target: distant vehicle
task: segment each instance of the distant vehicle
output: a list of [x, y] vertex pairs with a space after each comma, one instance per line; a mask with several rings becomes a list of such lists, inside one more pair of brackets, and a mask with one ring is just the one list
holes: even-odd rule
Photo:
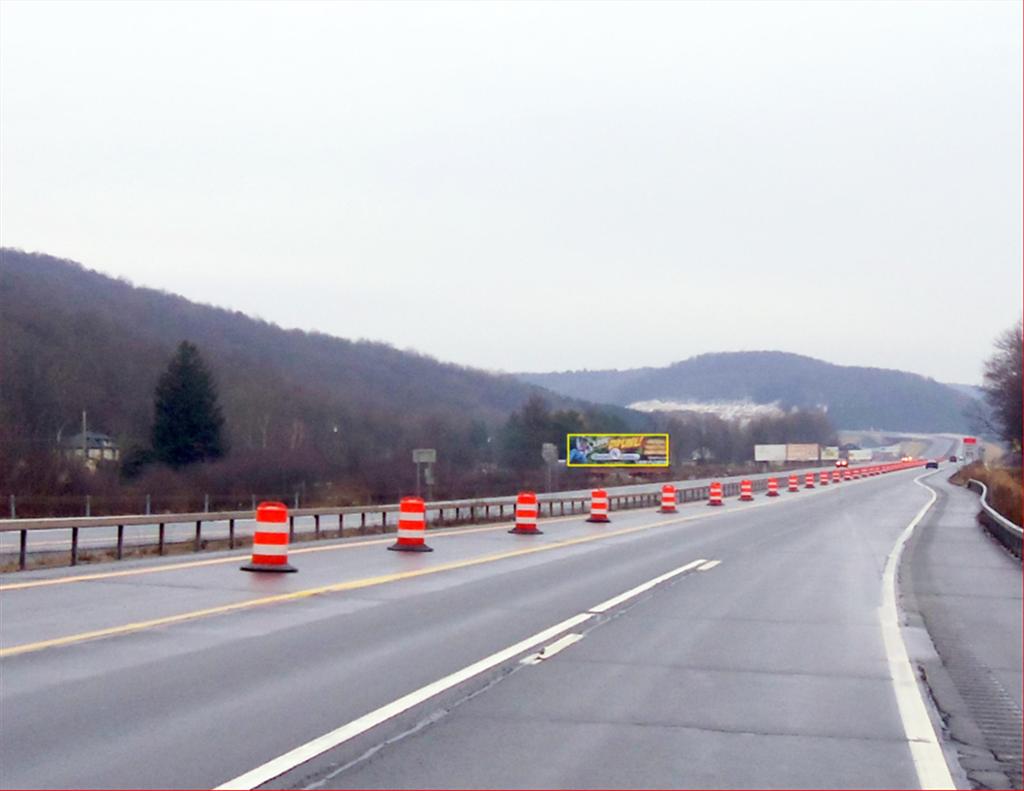
[[925, 469], [939, 469], [939, 462], [936, 460], [930, 460], [926, 462]]
[[949, 461], [952, 462], [957, 462], [957, 460], [958, 460], [956, 455], [952, 455], [949, 457]]
[[901, 462], [909, 462], [913, 461], [913, 457], [909, 456], [904, 456], [902, 457], [901, 458]]
[[843, 468], [848, 467], [849, 463], [848, 459], [837, 459], [834, 465], [838, 468]]

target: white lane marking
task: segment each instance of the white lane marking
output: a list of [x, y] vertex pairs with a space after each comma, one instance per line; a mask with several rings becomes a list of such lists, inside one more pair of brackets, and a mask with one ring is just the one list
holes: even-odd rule
[[[214, 791], [248, 791], [266, 783], [307, 761], [350, 740], [421, 703], [477, 675], [493, 668], [535, 646], [561, 634], [593, 618], [596, 614], [645, 591], [706, 561], [700, 559], [662, 575], [604, 603], [586, 612], [578, 614], [438, 680], [422, 687], [296, 748], [216, 787]], [[548, 647], [550, 649], [564, 642], [564, 638]], [[570, 642], [560, 646], [558, 651], [568, 646]]]
[[655, 578], [591, 608], [588, 612], [594, 614], [600, 614], [654, 587], [659, 584], [706, 562], [706, 559], [699, 559]]
[[566, 648], [582, 639], [583, 635], [579, 633], [571, 633], [544, 647], [540, 652], [530, 655], [521, 660], [519, 664], [530, 665], [535, 665], [552, 657]]
[[896, 575], [903, 549], [912, 532], [938, 498], [936, 492], [921, 482], [922, 475], [913, 482], [931, 493], [931, 497], [903, 531], [888, 558], [883, 575], [882, 605], [879, 610], [883, 640], [899, 712], [921, 788], [926, 789], [952, 789], [956, 788], [930, 718], [901, 632], [896, 590]]
[[723, 561], [719, 560], [712, 560], [705, 563], [697, 568], [698, 571], [707, 571], [712, 569], [718, 566]]

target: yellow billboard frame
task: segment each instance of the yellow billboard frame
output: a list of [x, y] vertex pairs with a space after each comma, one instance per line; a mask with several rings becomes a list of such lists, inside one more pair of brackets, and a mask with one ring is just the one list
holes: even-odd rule
[[[630, 468], [635, 469], [666, 468], [670, 467], [670, 435], [665, 433], [628, 432], [606, 433], [574, 432], [566, 434], [566, 467], [579, 468]], [[586, 464], [570, 463], [571, 444], [572, 438], [577, 436], [590, 437], [665, 437], [666, 459], [664, 463], [592, 463]]]

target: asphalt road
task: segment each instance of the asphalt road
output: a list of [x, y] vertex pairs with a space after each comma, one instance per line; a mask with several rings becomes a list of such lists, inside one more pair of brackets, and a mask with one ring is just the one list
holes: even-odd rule
[[[592, 525], [575, 516], [541, 521], [541, 536], [509, 536], [505, 524], [430, 533], [430, 554], [386, 552], [392, 537], [327, 542], [292, 553], [297, 575], [256, 575], [238, 571], [244, 552], [5, 575], [0, 584], [0, 787], [214, 787], [577, 615], [585, 619], [522, 648], [276, 778], [271, 784], [292, 787], [425, 786], [915, 786], [915, 770], [889, 672], [879, 620], [883, 568], [902, 530], [930, 498], [907, 471], [820, 489], [714, 508], [689, 503], [676, 516], [636, 510], [614, 514], [612, 525]], [[681, 567], [679, 575], [598, 613], [596, 605]], [[520, 663], [567, 633], [583, 637], [543, 662]]]
[[921, 661], [932, 694], [947, 721], [960, 760], [975, 788], [1020, 788], [1022, 751], [1022, 611], [1022, 562], [984, 531], [974, 518], [979, 509], [977, 494], [949, 483], [943, 474], [929, 479], [939, 498], [919, 527], [905, 557], [902, 571], [907, 610], [927, 631], [939, 655], [922, 657]]

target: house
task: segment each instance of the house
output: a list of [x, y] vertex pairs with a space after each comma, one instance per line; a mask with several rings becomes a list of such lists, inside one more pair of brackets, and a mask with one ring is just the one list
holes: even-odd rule
[[120, 450], [118, 445], [109, 435], [99, 432], [87, 431], [84, 435], [84, 444], [82, 433], [64, 439], [61, 444], [62, 453], [68, 458], [83, 458], [83, 451], [87, 456], [87, 461], [93, 468], [97, 462], [118, 461], [120, 457]]

